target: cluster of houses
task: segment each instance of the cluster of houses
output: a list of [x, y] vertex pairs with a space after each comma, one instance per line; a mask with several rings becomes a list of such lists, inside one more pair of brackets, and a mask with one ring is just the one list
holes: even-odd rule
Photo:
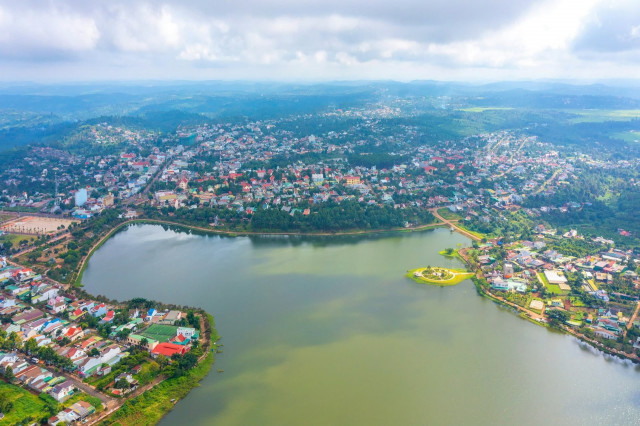
[[[486, 253], [478, 256], [478, 261], [492, 291], [513, 292], [523, 294], [533, 293], [536, 297], [532, 298], [528, 307], [537, 311], [561, 309], [573, 314], [580, 311], [579, 320], [572, 319], [566, 323], [573, 326], [584, 325], [592, 329], [597, 337], [616, 339], [629, 321], [630, 314], [638, 301], [637, 291], [640, 287], [640, 279], [635, 270], [640, 259], [639, 253], [629, 250], [610, 249], [604, 248], [599, 252], [579, 258], [564, 255], [556, 250], [548, 249], [549, 237], [556, 234], [555, 230], [545, 230], [541, 224], [536, 229], [539, 233], [536, 241], [519, 241], [506, 248], [506, 255], [503, 260], [492, 257], [489, 253], [495, 253], [492, 249], [503, 242], [496, 240], [492, 240], [481, 246], [480, 250]], [[576, 274], [582, 290], [600, 301], [609, 308], [589, 309], [573, 306], [569, 293], [572, 289], [566, 273]], [[633, 290], [626, 293], [614, 287], [614, 277], [618, 277], [629, 288]], [[574, 230], [553, 238], [568, 239], [582, 238]], [[606, 244], [610, 241], [595, 237], [593, 243]], [[542, 288], [546, 288], [546, 297], [542, 297]]]
[[48, 419], [48, 425], [71, 424], [83, 420], [95, 412], [95, 407], [84, 401], [79, 401], [69, 406], [71, 407], [65, 409]]
[[5, 353], [0, 351], [0, 372], [5, 373], [9, 367], [17, 381], [32, 391], [38, 393], [45, 393], [49, 395], [59, 402], [63, 402], [73, 395], [75, 387], [73, 382], [60, 375], [53, 373], [40, 364], [32, 360], [28, 360], [26, 356], [21, 355], [15, 352]]
[[[131, 346], [144, 347], [154, 356], [162, 355], [169, 358], [175, 354], [183, 354], [190, 350], [193, 341], [199, 337], [199, 332], [193, 328], [173, 325], [187, 316], [184, 312], [175, 310], [159, 311], [153, 308], [143, 312], [133, 309], [127, 312], [127, 323], [111, 326], [109, 336], [105, 337], [93, 329], [82, 325], [90, 315], [98, 320], [98, 324], [108, 325], [114, 322], [117, 307], [97, 301], [68, 297], [56, 284], [47, 282], [28, 269], [6, 266], [0, 270], [0, 315], [11, 320], [3, 322], [0, 326], [8, 336], [14, 334], [22, 342], [32, 341], [34, 349], [30, 353], [16, 352], [0, 353], [0, 372], [4, 373], [9, 366], [17, 381], [35, 392], [48, 394], [61, 403], [73, 395], [75, 387], [72, 381], [47, 369], [48, 361], [38, 359], [38, 348], [47, 347], [52, 349], [58, 357], [69, 359], [67, 370], [81, 379], [91, 376], [102, 376], [111, 373], [113, 367], [129, 354]], [[56, 415], [58, 422], [67, 422], [84, 418], [90, 409], [80, 404]], [[133, 389], [138, 382], [133, 377], [134, 371], [116, 379], [125, 379]], [[121, 393], [126, 391], [114, 390]]]

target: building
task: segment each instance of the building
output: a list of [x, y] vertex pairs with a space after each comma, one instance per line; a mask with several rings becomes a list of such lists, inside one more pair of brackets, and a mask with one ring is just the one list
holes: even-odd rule
[[80, 188], [75, 194], [75, 205], [79, 207], [83, 206], [83, 205], [87, 202], [88, 196], [86, 188]]
[[360, 178], [356, 176], [345, 176], [345, 184], [348, 185], [356, 185], [360, 184]]
[[153, 356], [162, 355], [169, 358], [175, 354], [183, 355], [188, 351], [187, 347], [182, 345], [166, 342], [164, 343], [159, 343], [151, 352]]
[[114, 204], [114, 197], [111, 192], [110, 194], [104, 196], [103, 199], [103, 205], [106, 207], [113, 206]]

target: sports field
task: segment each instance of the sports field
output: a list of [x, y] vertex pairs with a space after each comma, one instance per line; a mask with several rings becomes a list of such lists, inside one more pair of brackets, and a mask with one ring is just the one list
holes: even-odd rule
[[61, 218], [55, 218], [31, 216], [26, 216], [8, 222], [3, 224], [1, 228], [4, 231], [10, 233], [18, 233], [38, 235], [49, 234], [59, 231], [61, 226], [67, 229], [69, 225], [78, 221], [74, 220]]
[[154, 324], [149, 327], [143, 331], [138, 334], [148, 338], [156, 340], [160, 342], [166, 342], [175, 337], [178, 327], [174, 326], [157, 324]]

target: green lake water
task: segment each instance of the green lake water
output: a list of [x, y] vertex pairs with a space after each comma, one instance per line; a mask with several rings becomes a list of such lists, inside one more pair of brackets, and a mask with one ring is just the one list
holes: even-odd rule
[[415, 283], [403, 275], [409, 269], [430, 265], [461, 267], [461, 262], [438, 255], [439, 250], [469, 244], [468, 239], [444, 229], [415, 233], [401, 233], [363, 237], [229, 237], [194, 235], [153, 225], [135, 225], [115, 235], [99, 249], [89, 262], [83, 280], [87, 291], [123, 300], [138, 296], [185, 305], [198, 305], [214, 315], [224, 347], [209, 375], [160, 422], [165, 425], [495, 425], [587, 425], [640, 424], [640, 370], [634, 365], [602, 355], [572, 338], [531, 324], [479, 295], [470, 281], [444, 288]]

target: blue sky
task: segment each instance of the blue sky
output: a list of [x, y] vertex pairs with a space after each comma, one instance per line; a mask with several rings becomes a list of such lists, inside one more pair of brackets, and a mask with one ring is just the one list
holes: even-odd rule
[[171, 79], [201, 80], [340, 80], [383, 79], [406, 80], [422, 79], [484, 81], [524, 79], [572, 79], [585, 80], [637, 78], [640, 73], [640, 0], [358, 0], [134, 1], [21, 1], [0, 3], [0, 80], [65, 81]]

